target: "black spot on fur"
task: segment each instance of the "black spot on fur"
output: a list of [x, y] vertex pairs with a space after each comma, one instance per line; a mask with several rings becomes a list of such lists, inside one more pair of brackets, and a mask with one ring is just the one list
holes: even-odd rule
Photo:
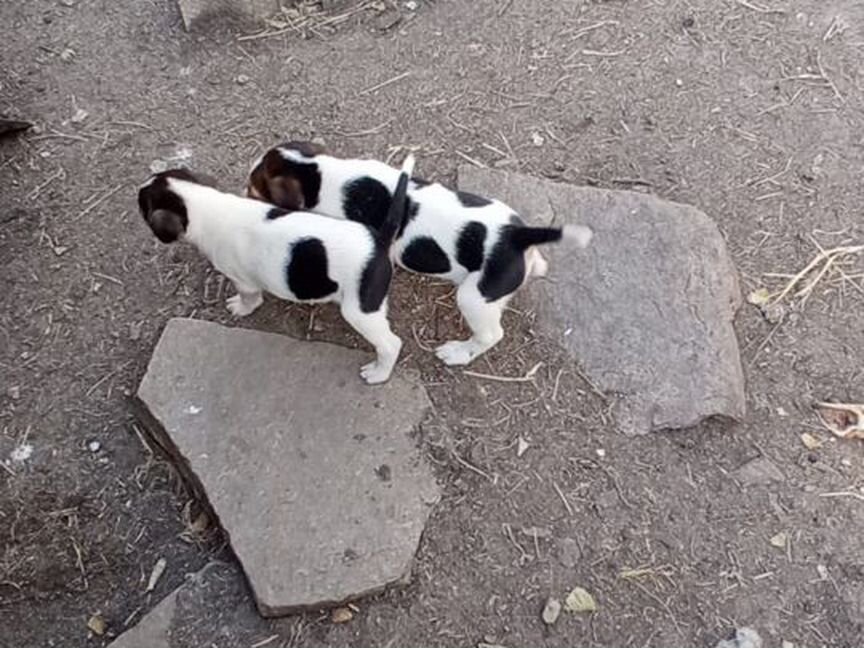
[[479, 291], [488, 302], [492, 302], [512, 293], [521, 286], [525, 277], [525, 268], [524, 251], [517, 248], [513, 240], [513, 235], [516, 228], [512, 226], [504, 226], [501, 231], [497, 242], [487, 258], [483, 273], [478, 284]]
[[402, 252], [401, 261], [406, 268], [419, 273], [430, 274], [441, 274], [449, 272], [452, 268], [446, 254], [432, 238], [423, 236], [413, 239], [407, 247]]
[[384, 184], [377, 180], [368, 176], [364, 176], [352, 181], [343, 188], [343, 209], [347, 219], [362, 223], [377, 230], [384, 222], [392, 200], [391, 193]]
[[396, 239], [401, 238], [407, 225], [417, 217], [420, 207], [419, 203], [408, 197], [408, 205], [405, 218], [402, 223], [397, 233]]
[[421, 189], [430, 185], [432, 182], [418, 177], [412, 177], [411, 180], [412, 185], [412, 189]]
[[469, 208], [476, 207], [481, 207], [489, 205], [493, 202], [492, 201], [483, 197], [467, 192], [457, 191], [456, 194], [460, 203], [465, 207]]
[[392, 278], [392, 264], [387, 250], [381, 249], [372, 257], [363, 271], [359, 287], [360, 306], [362, 313], [370, 313], [378, 311], [387, 295]]
[[266, 220], [274, 220], [282, 217], [291, 213], [290, 210], [277, 207], [273, 207], [268, 210], [266, 216]]
[[306, 238], [294, 242], [291, 249], [291, 258], [286, 269], [286, 278], [288, 287], [298, 300], [305, 300], [322, 299], [338, 291], [338, 284], [332, 281], [328, 275], [328, 262], [326, 250], [322, 240], [315, 238]]
[[487, 231], [486, 226], [478, 222], [469, 222], [462, 230], [457, 241], [457, 254], [456, 256], [458, 263], [471, 272], [479, 270], [482, 266], [484, 254], [484, 244]]

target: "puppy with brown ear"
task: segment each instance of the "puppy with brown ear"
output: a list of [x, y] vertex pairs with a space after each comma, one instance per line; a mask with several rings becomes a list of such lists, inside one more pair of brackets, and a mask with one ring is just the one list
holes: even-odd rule
[[155, 174], [139, 189], [138, 200], [142, 216], [158, 239], [164, 243], [186, 240], [196, 246], [235, 286], [238, 293], [227, 300], [228, 309], [238, 317], [250, 314], [262, 303], [264, 290], [285, 300], [304, 302], [338, 302], [344, 319], [376, 349], [376, 360], [362, 367], [361, 376], [369, 385], [389, 379], [403, 343], [391, 330], [387, 317], [387, 296], [392, 276], [391, 245], [406, 216], [407, 204], [406, 189], [414, 164], [413, 156], [407, 156], [392, 203], [387, 210], [382, 227], [373, 229], [365, 225], [305, 212], [292, 212], [257, 201], [222, 192], [203, 183], [199, 177], [186, 170], [172, 170]]

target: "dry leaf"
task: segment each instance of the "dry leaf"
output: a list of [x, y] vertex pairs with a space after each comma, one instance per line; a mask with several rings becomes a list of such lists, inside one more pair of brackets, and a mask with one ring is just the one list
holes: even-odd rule
[[167, 566], [167, 561], [163, 558], [159, 558], [153, 568], [145, 592], [152, 592], [158, 581], [163, 574]]
[[810, 450], [814, 450], [819, 448], [823, 446], [823, 441], [804, 431], [800, 436], [802, 442], [806, 448]]
[[352, 620], [354, 616], [354, 612], [350, 609], [346, 607], [341, 607], [331, 610], [331, 621], [336, 624], [346, 623]]
[[864, 404], [851, 404], [820, 402], [815, 405], [816, 410], [823, 425], [834, 434], [841, 438], [864, 438]]
[[788, 540], [788, 534], [784, 532], [779, 532], [770, 538], [769, 541], [771, 545], [777, 548], [784, 549], [786, 548]]
[[748, 303], [758, 307], [761, 307], [767, 304], [771, 298], [769, 291], [765, 288], [759, 288], [749, 293], [747, 299]]
[[586, 590], [580, 587], [575, 587], [566, 597], [564, 606], [567, 611], [579, 613], [596, 611], [597, 605], [592, 595]]
[[517, 457], [521, 457], [527, 450], [530, 445], [520, 436], [517, 441]]
[[101, 637], [105, 632], [107, 628], [107, 624], [103, 618], [100, 615], [96, 614], [91, 616], [87, 623], [87, 627], [95, 634]]

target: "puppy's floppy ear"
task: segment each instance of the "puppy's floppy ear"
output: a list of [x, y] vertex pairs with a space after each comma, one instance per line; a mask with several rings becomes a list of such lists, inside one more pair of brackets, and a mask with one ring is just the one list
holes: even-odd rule
[[166, 209], [156, 209], [150, 215], [148, 222], [153, 232], [160, 241], [164, 243], [171, 243], [177, 241], [185, 232], [186, 228], [183, 217], [181, 215]]
[[301, 210], [305, 208], [305, 202], [301, 183], [296, 177], [276, 176], [268, 179], [266, 183], [270, 201], [274, 204], [285, 209], [292, 210]]

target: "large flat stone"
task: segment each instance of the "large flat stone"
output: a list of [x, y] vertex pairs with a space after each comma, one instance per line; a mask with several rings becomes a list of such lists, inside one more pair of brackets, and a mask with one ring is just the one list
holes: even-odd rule
[[202, 646], [218, 646], [222, 648], [247, 648], [272, 636], [268, 621], [259, 616], [250, 596], [242, 573], [237, 566], [214, 561], [189, 579], [160, 602], [134, 626], [121, 635], [111, 644], [111, 648], [196, 648]]
[[396, 373], [387, 384], [370, 388], [357, 377], [356, 368], [369, 354], [325, 343], [303, 342], [282, 336], [187, 319], [171, 319], [162, 334], [138, 392], [145, 424], [167, 451], [176, 457], [183, 473], [202, 492], [217, 515], [248, 578], [262, 615], [273, 616], [299, 609], [334, 605], [406, 580], [430, 507], [440, 494], [434, 479], [409, 436], [430, 405], [423, 388]]
[[234, 15], [241, 18], [253, 20], [261, 20], [271, 16], [279, 10], [279, 0], [177, 0], [186, 29], [191, 29], [200, 19], [226, 13]]
[[644, 433], [658, 429], [688, 427], [714, 415], [739, 419], [745, 412], [744, 383], [737, 342], [732, 322], [741, 301], [737, 274], [717, 225], [700, 210], [640, 193], [577, 187], [517, 174], [465, 166], [459, 170], [459, 188], [500, 199], [534, 223], [578, 223], [590, 226], [595, 235], [588, 250], [576, 250], [565, 244], [543, 247], [550, 264], [548, 279], [533, 281], [523, 294], [537, 314], [536, 327], [543, 335], [559, 340], [597, 386], [614, 398], [617, 424], [625, 433]]

